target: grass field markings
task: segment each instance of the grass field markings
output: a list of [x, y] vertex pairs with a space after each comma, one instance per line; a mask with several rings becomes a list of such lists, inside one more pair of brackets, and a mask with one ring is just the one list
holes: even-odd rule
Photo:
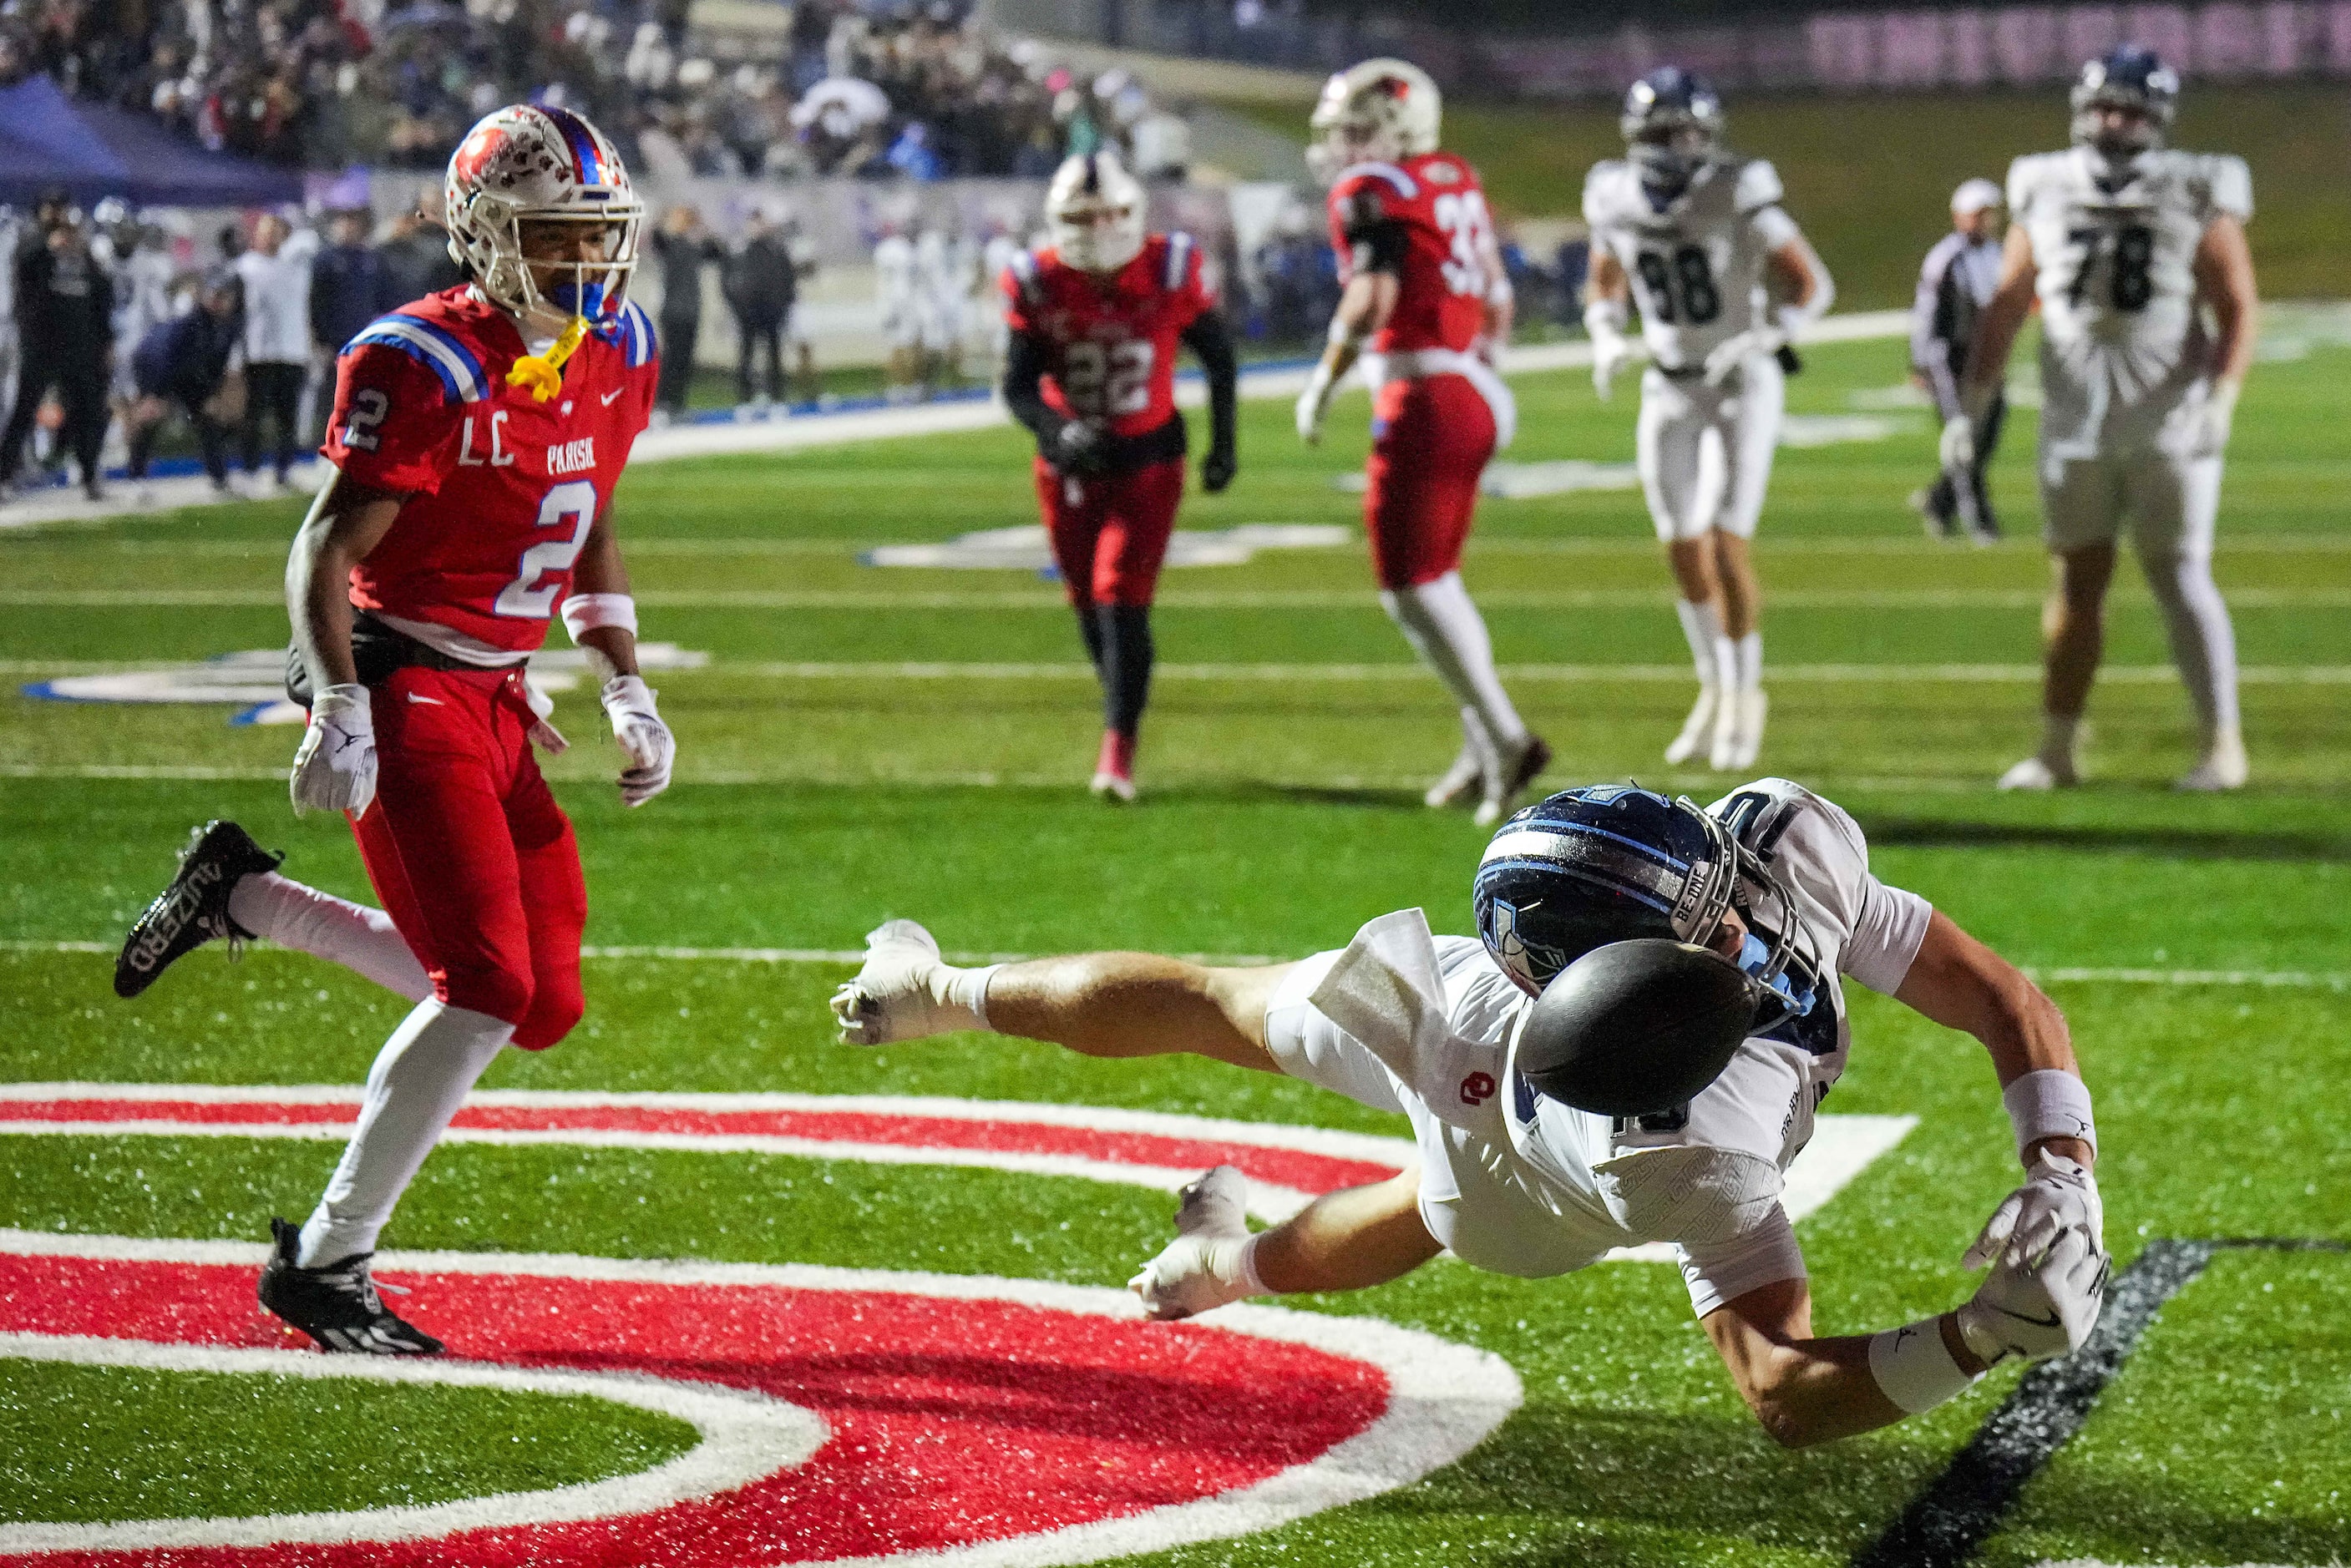
[[608, 1400], [674, 1417], [695, 1427], [702, 1440], [684, 1453], [645, 1471], [541, 1490], [503, 1493], [433, 1505], [215, 1519], [162, 1519], [100, 1523], [0, 1523], [0, 1554], [66, 1552], [151, 1552], [177, 1549], [426, 1540], [461, 1532], [643, 1514], [732, 1490], [804, 1464], [830, 1437], [826, 1424], [810, 1411], [756, 1392], [637, 1372], [568, 1371], [452, 1361], [319, 1355], [243, 1346], [164, 1344], [138, 1339], [0, 1332], [0, 1358], [162, 1371], [316, 1379], [337, 1378]]
[[2033, 1366], [1950, 1461], [1913, 1497], [1895, 1522], [1852, 1558], [1853, 1568], [1963, 1568], [1999, 1528], [2033, 1476], [2080, 1429], [2163, 1305], [2193, 1282], [2220, 1251], [2233, 1249], [2344, 1251], [2351, 1247], [2332, 1240], [2229, 1238], [2202, 1241], [2154, 1240], [2109, 1284], [2098, 1324], [2079, 1352]]
[[[1250, 1178], [1250, 1211], [1271, 1223], [1287, 1218], [1321, 1193], [1388, 1179], [1415, 1158], [1411, 1140], [1285, 1124], [1256, 1123], [1122, 1108], [931, 1096], [484, 1091], [468, 1097], [443, 1142], [755, 1154], [881, 1164], [957, 1167], [1093, 1180], [1175, 1191], [1210, 1166], [1232, 1163]], [[0, 1085], [0, 1137], [208, 1137], [265, 1140], [342, 1141], [361, 1103], [358, 1088], [51, 1083]], [[1915, 1116], [1825, 1115], [1787, 1175], [1782, 1199], [1792, 1221], [1814, 1214], [1916, 1127]], [[1674, 1262], [1670, 1245], [1618, 1249], [1608, 1261]]]
[[[647, 1365], [785, 1397], [830, 1424], [834, 1437], [789, 1476], [770, 1476], [715, 1501], [581, 1525], [540, 1525], [520, 1542], [459, 1542], [412, 1563], [622, 1561], [732, 1568], [745, 1562], [902, 1563], [996, 1568], [1087, 1562], [1251, 1532], [1407, 1485], [1469, 1453], [1523, 1401], [1519, 1377], [1499, 1355], [1394, 1324], [1241, 1303], [1184, 1324], [1146, 1324], [1129, 1292], [1033, 1281], [798, 1265], [726, 1264], [547, 1254], [391, 1251], [375, 1262], [411, 1288], [407, 1309], [447, 1334], [459, 1355], [605, 1367]], [[0, 1231], [1, 1314], [141, 1340], [221, 1339], [266, 1329], [251, 1302], [251, 1278], [266, 1250], [251, 1244]], [[379, 1563], [384, 1557], [357, 1544], [300, 1562]], [[246, 1561], [293, 1562], [283, 1551]]]
[[[1077, 661], [1036, 662], [714, 660], [679, 678], [698, 674], [808, 680], [1099, 680], [1092, 665]], [[1835, 684], [1866, 682], [1994, 684], [2039, 683], [2044, 672], [2039, 664], [1917, 664], [1841, 663], [1771, 665], [1767, 677], [1771, 683]], [[1154, 679], [1205, 681], [1386, 682], [1418, 679], [1426, 672], [1416, 661], [1387, 660], [1372, 662], [1165, 663], [1155, 665]], [[1661, 664], [1509, 663], [1497, 667], [1504, 679], [1535, 681], [1689, 684], [1693, 677], [1687, 662]], [[2351, 665], [2258, 666], [2241, 667], [2240, 682], [2259, 685], [2351, 685]], [[2173, 665], [2106, 665], [2098, 671], [2101, 681], [2137, 685], [2167, 685], [2178, 682]]]
[[[934, 610], [1066, 612], [1067, 601], [1059, 592], [707, 589], [684, 590], [643, 588], [633, 595], [640, 606], [648, 609], [761, 611], [811, 610]], [[2040, 609], [2047, 599], [2046, 589], [2035, 588], [1779, 590], [1771, 598], [1776, 609]], [[138, 587], [0, 589], [0, 607], [283, 607], [283, 593], [265, 589]], [[1373, 595], [1358, 590], [1176, 590], [1158, 595], [1156, 607], [1168, 610], [1331, 610], [1375, 608]], [[1487, 610], [1619, 610], [1663, 607], [1672, 601], [1664, 584], [1654, 589], [1537, 590], [1502, 588], [1480, 590], [1478, 603]], [[2351, 609], [2351, 591], [2333, 588], [2234, 588], [2225, 595], [2232, 609]], [[2111, 596], [2115, 604], [2149, 607], [2153, 598], [2123, 587]]]
[[[2038, 983], [2118, 984], [2152, 987], [2351, 990], [2351, 971], [2273, 971], [2238, 969], [2165, 969], [2140, 967], [2025, 966], [2024, 972]], [[768, 947], [583, 946], [584, 960], [605, 961], [844, 965], [862, 963], [863, 950]], [[0, 939], [0, 952], [114, 955], [120, 943], [71, 940]], [[1271, 955], [1194, 953], [1173, 955], [1189, 961], [1221, 967], [1244, 967], [1288, 961]], [[1040, 955], [1028, 953], [959, 951], [944, 954], [950, 963], [975, 964], [1022, 961]]]

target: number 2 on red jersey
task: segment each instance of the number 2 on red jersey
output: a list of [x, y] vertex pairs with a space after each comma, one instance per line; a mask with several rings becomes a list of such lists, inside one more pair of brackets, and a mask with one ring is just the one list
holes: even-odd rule
[[597, 496], [592, 482], [579, 479], [554, 486], [543, 499], [535, 527], [543, 530], [570, 524], [569, 535], [532, 545], [520, 556], [517, 576], [499, 592], [492, 607], [496, 615], [519, 618], [549, 619], [567, 575], [582, 549], [597, 512]]

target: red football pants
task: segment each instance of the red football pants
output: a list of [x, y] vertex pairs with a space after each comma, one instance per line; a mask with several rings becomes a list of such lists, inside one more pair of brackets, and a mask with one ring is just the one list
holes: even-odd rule
[[1040, 508], [1071, 602], [1145, 607], [1151, 604], [1185, 486], [1185, 462], [1176, 458], [1127, 472], [1089, 476], [1063, 476], [1040, 457], [1033, 465]]
[[378, 795], [353, 830], [381, 905], [429, 974], [440, 1001], [514, 1023], [516, 1046], [540, 1050], [562, 1039], [584, 1012], [580, 950], [588, 906], [573, 830], [538, 770], [528, 737], [529, 720], [517, 678], [488, 671], [445, 671], [405, 668], [371, 690], [379, 760]]
[[1474, 514], [1479, 478], [1496, 446], [1497, 430], [1492, 410], [1470, 380], [1456, 373], [1387, 381], [1379, 389], [1374, 404], [1374, 442], [1366, 471], [1365, 524], [1374, 571], [1383, 588], [1393, 590], [1426, 584], [1458, 568]]

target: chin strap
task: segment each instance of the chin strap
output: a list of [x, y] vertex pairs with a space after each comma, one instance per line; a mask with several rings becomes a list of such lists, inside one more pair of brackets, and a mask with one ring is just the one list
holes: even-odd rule
[[536, 401], [544, 402], [550, 400], [561, 388], [561, 368], [583, 341], [590, 327], [585, 317], [576, 314], [544, 354], [518, 357], [507, 374], [507, 384], [527, 388]]

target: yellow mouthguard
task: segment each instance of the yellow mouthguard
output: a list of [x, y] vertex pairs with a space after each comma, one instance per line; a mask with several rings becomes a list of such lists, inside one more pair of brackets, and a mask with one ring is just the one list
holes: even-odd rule
[[585, 317], [576, 314], [544, 355], [527, 355], [517, 359], [507, 374], [507, 384], [528, 389], [535, 401], [543, 402], [550, 400], [561, 388], [561, 368], [579, 347], [590, 328]]

